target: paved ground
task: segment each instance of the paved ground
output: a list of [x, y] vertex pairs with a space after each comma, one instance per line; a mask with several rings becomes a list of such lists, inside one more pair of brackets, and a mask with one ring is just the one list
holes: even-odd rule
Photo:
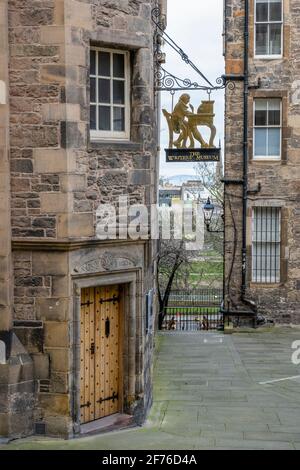
[[230, 335], [207, 333], [163, 333], [157, 338], [159, 349], [155, 369], [155, 402], [147, 425], [142, 428], [68, 441], [44, 439], [28, 439], [14, 442], [1, 449], [148, 449], [176, 450], [185, 449], [300, 449], [300, 378], [278, 381], [268, 384], [259, 384], [263, 382], [279, 380], [292, 376], [300, 376], [300, 366], [293, 365], [291, 359], [292, 352], [291, 345], [293, 341], [300, 340], [300, 329], [277, 329], [272, 332]]

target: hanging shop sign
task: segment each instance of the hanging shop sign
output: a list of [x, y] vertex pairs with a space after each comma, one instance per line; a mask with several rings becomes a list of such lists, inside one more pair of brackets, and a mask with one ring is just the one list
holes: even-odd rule
[[[216, 129], [214, 123], [214, 101], [210, 100], [211, 93], [225, 89], [234, 90], [233, 80], [245, 78], [241, 76], [222, 75], [216, 79], [216, 84], [212, 83], [191, 60], [186, 53], [170, 36], [166, 31], [166, 24], [165, 17], [160, 8], [153, 8], [151, 16], [155, 27], [154, 34], [154, 87], [157, 92], [168, 92], [172, 94], [172, 102], [176, 91], [186, 92], [181, 95], [178, 102], [171, 112], [164, 109], [163, 113], [167, 121], [169, 132], [169, 148], [165, 149], [167, 162], [220, 162], [221, 148], [215, 146]], [[199, 77], [198, 81], [176, 76], [163, 66], [166, 62], [166, 56], [162, 49], [162, 45], [167, 45], [178, 54], [182, 61], [194, 71]], [[190, 102], [190, 96], [187, 92], [208, 92], [209, 100], [201, 102], [196, 112]], [[210, 129], [210, 137], [207, 143], [200, 132], [203, 125]]]
[[220, 148], [216, 148], [214, 149], [165, 149], [166, 155], [166, 162], [184, 162], [188, 163], [199, 162], [220, 162]]
[[[163, 112], [167, 122], [169, 131], [169, 148], [165, 149], [167, 162], [216, 162], [220, 161], [220, 148], [215, 147], [216, 128], [214, 124], [214, 100], [202, 101], [195, 114], [194, 107], [190, 102], [190, 95], [184, 92], [180, 97], [178, 102], [171, 113], [164, 109]], [[208, 142], [205, 141], [201, 133], [201, 126], [207, 126], [210, 130], [210, 137]]]

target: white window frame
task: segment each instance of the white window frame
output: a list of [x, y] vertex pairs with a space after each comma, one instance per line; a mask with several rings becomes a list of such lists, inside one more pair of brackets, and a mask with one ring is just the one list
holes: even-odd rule
[[[262, 161], [281, 161], [282, 157], [282, 98], [255, 98], [253, 104], [253, 160]], [[262, 155], [264, 156], [255, 155], [255, 149], [256, 145], [255, 138], [256, 133], [255, 130], [258, 129], [272, 129], [272, 128], [280, 130], [280, 147], [279, 145], [280, 152], [280, 156], [274, 156]], [[269, 101], [276, 100], [280, 100], [280, 125], [273, 125], [259, 126], [255, 124], [256, 102], [261, 101], [264, 100], [267, 102], [267, 117], [268, 115], [268, 105]]]
[[[282, 21], [273, 21], [257, 22], [256, 14], [257, 10], [256, 6], [257, 4], [257, 0], [254, 0], [254, 58], [257, 59], [267, 60], [282, 59], [283, 57], [283, 29], [284, 7], [284, 0], [281, 0], [282, 11], [281, 20]], [[257, 48], [256, 47], [256, 30], [257, 24], [268, 24], [266, 25], [275, 24], [281, 24], [281, 54], [275, 54], [261, 55], [256, 53]], [[270, 29], [268, 26], [268, 45], [269, 43], [269, 33]], [[269, 0], [265, 0], [268, 2], [269, 4]]]
[[[129, 141], [130, 137], [130, 117], [131, 111], [130, 88], [130, 82], [131, 78], [130, 69], [130, 55], [129, 51], [108, 48], [96, 47], [93, 46], [89, 49], [98, 52], [109, 52], [111, 57], [110, 62], [111, 71], [110, 69], [110, 87], [111, 100], [110, 104], [111, 112], [111, 127], [113, 130], [113, 80], [117, 80], [124, 81], [125, 85], [125, 101], [124, 105], [117, 105], [117, 107], [124, 107], [125, 111], [125, 131], [120, 132], [112, 130], [110, 131], [103, 131], [90, 129], [90, 137], [91, 141], [101, 141], [105, 140], [114, 141]], [[120, 79], [120, 77], [114, 77], [113, 74], [113, 59], [112, 61], [113, 54], [120, 54], [124, 55], [124, 79]], [[89, 74], [89, 78], [96, 78], [96, 103], [90, 101], [90, 105], [101, 105], [98, 100], [98, 93], [99, 93], [97, 81], [98, 78], [102, 78], [107, 79], [108, 77], [103, 77], [98, 75], [98, 54], [96, 54], [96, 75]], [[98, 123], [99, 116], [96, 107], [96, 122]], [[108, 105], [107, 103], [103, 103], [103, 105]]]
[[[281, 283], [281, 277], [282, 273], [281, 268], [281, 258], [282, 236], [281, 222], [282, 220], [282, 207], [276, 207], [266, 206], [264, 207], [253, 207], [252, 212], [252, 235], [251, 240], [252, 250], [251, 263], [252, 261], [251, 278], [251, 282], [257, 284], [267, 284], [271, 285], [276, 283], [277, 285]], [[267, 278], [260, 275], [261, 279], [258, 280], [257, 272], [255, 276], [254, 263], [254, 244], [258, 245], [263, 243], [267, 246], [273, 244], [279, 246], [279, 259], [278, 274], [278, 278], [269, 276]], [[259, 242], [256, 240], [254, 240], [255, 228], [255, 215], [257, 209], [277, 209], [279, 213], [278, 222], [278, 229], [279, 241]]]

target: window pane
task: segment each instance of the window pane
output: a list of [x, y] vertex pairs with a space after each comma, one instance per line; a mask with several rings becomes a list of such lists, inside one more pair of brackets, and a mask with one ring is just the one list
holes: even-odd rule
[[258, 280], [258, 269], [259, 264], [258, 259], [258, 248], [256, 243], [253, 244], [252, 255], [252, 280], [255, 282], [259, 281]]
[[113, 118], [114, 124], [114, 131], [124, 132], [125, 130], [125, 108], [115, 107], [114, 108], [114, 114]]
[[257, 24], [256, 27], [256, 54], [259, 55], [268, 55], [268, 25], [264, 24]]
[[272, 207], [265, 208], [259, 207], [261, 208], [254, 208], [254, 218], [252, 240], [252, 254], [253, 260], [252, 264], [253, 270], [252, 275], [255, 282], [280, 282], [280, 244], [281, 240], [280, 223], [280, 209]]
[[100, 106], [99, 109], [99, 130], [106, 131], [110, 131], [111, 129], [111, 114], [110, 107], [104, 106]]
[[265, 111], [256, 111], [255, 116], [255, 125], [260, 126], [265, 126], [267, 122], [267, 112]]
[[271, 100], [267, 103], [269, 103], [268, 123], [270, 125], [276, 125], [280, 126], [281, 122], [280, 110], [281, 106], [280, 107], [281, 103], [280, 100]]
[[267, 156], [267, 129], [255, 129], [255, 148], [254, 155], [257, 156]]
[[261, 98], [263, 99], [255, 99], [255, 106], [257, 110], [267, 110], [268, 104], [268, 100], [265, 98]]
[[113, 100], [114, 104], [124, 104], [125, 102], [125, 83], [124, 81], [114, 80], [113, 83]]
[[92, 130], [96, 130], [96, 106], [91, 106], [90, 109], [90, 129]]
[[95, 75], [96, 73], [96, 51], [92, 50], [91, 49], [90, 56], [90, 73], [91, 75]]
[[98, 89], [98, 102], [101, 103], [110, 103], [110, 80], [104, 79], [99, 79], [98, 84], [99, 88]]
[[99, 75], [102, 76], [110, 76], [110, 53], [106, 52], [99, 52]]
[[263, 208], [262, 211], [262, 215], [261, 236], [261, 240], [258, 241], [267, 242], [271, 241], [270, 239], [271, 225], [272, 221], [271, 214], [271, 209], [267, 208]]
[[96, 101], [96, 80], [95, 78], [91, 78], [90, 81], [90, 102], [95, 103]]
[[256, 21], [260, 22], [261, 21], [268, 21], [268, 2], [266, 1], [257, 1], [256, 4]]
[[280, 250], [281, 246], [278, 242], [275, 246], [273, 264], [273, 270], [274, 282], [280, 282]]
[[270, 27], [270, 37], [269, 54], [272, 55], [280, 55], [281, 53], [281, 31], [282, 25], [280, 24], [270, 24], [269, 29]]
[[113, 75], [114, 77], [123, 78], [125, 77], [124, 54], [113, 54]]
[[275, 0], [270, 0], [269, 20], [272, 21], [281, 21], [282, 19], [282, 5], [281, 1]]
[[266, 126], [267, 124], [267, 100], [256, 100], [255, 103], [255, 125], [260, 126]]
[[280, 129], [269, 129], [268, 132], [268, 155], [270, 156], [274, 156], [279, 157], [281, 153], [280, 150]]

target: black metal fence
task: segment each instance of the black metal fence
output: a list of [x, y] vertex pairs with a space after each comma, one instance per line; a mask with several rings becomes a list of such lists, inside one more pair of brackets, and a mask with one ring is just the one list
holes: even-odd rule
[[162, 329], [173, 331], [210, 331], [214, 330], [221, 331], [224, 329], [224, 318], [220, 311], [220, 307], [222, 300], [222, 289], [199, 289], [190, 291], [180, 290], [172, 291], [169, 301], [168, 306], [165, 310], [164, 319]]
[[212, 289], [206, 288], [208, 289], [182, 290], [176, 290], [172, 291], [169, 298], [168, 307], [187, 306], [204, 306], [202, 307], [211, 306], [215, 306], [219, 307], [221, 305], [223, 293], [222, 289]]

